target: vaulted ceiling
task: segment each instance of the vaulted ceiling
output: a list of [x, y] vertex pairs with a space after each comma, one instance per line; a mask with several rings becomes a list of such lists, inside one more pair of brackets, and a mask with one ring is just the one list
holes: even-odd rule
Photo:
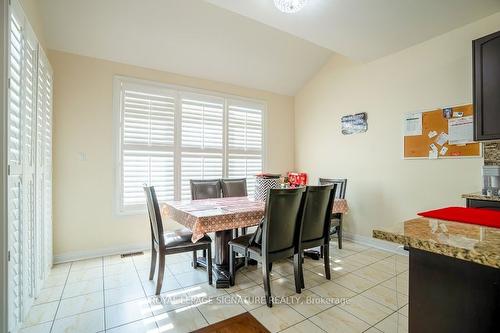
[[283, 14], [275, 9], [271, 0], [46, 0], [41, 0], [41, 8], [48, 48], [223, 82], [290, 95], [294, 95], [325, 63], [334, 51], [365, 62], [402, 49], [471, 22], [500, 10], [500, 0], [309, 0], [309, 4], [299, 13], [292, 15]]

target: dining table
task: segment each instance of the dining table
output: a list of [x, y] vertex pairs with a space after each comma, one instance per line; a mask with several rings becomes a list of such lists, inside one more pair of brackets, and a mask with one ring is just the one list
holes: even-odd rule
[[[166, 201], [161, 204], [162, 218], [165, 220], [171, 219], [192, 231], [192, 241], [195, 242], [201, 239], [207, 233], [215, 233], [214, 245], [215, 249], [213, 270], [214, 276], [214, 281], [216, 288], [230, 288], [229, 259], [229, 242], [233, 237], [233, 229], [252, 227], [259, 224], [264, 215], [265, 207], [265, 202], [256, 200], [250, 197], [228, 197], [226, 198], [219, 198], [195, 200]], [[346, 199], [335, 199], [332, 212], [343, 214], [349, 210]], [[200, 256], [197, 260], [197, 264], [206, 268], [206, 258]], [[237, 268], [243, 266], [243, 260], [238, 260]]]

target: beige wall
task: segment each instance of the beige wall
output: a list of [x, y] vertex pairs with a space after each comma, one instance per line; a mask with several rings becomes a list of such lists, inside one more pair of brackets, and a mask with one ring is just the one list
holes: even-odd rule
[[[114, 191], [113, 126], [112, 91], [113, 75], [120, 75], [197, 88], [264, 100], [268, 103], [268, 166], [266, 171], [283, 172], [293, 169], [294, 157], [293, 129], [294, 125], [293, 98], [255, 90], [152, 70], [55, 51], [50, 51], [48, 55], [54, 71], [54, 153], [53, 157], [54, 191], [54, 252], [56, 259], [71, 258], [103, 251], [138, 246], [149, 241], [149, 229], [145, 216], [114, 217], [113, 210]], [[79, 152], [86, 153], [87, 160], [82, 162], [79, 158]]]
[[[480, 190], [482, 159], [402, 160], [402, 115], [407, 112], [426, 110], [472, 102], [472, 69], [471, 40], [500, 29], [500, 13], [484, 19], [400, 52], [369, 63], [358, 64], [340, 56], [334, 56], [329, 62], [298, 94], [295, 99], [296, 168], [310, 173], [314, 182], [319, 177], [348, 177], [347, 195], [351, 209], [345, 222], [348, 232], [369, 237], [374, 226], [393, 225], [415, 216], [417, 212], [449, 205], [463, 205], [462, 193]], [[340, 116], [367, 111], [369, 130], [364, 134], [345, 136], [340, 134]]]

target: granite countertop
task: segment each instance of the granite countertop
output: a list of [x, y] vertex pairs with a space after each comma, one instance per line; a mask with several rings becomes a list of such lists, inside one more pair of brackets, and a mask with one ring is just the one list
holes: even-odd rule
[[500, 197], [496, 196], [491, 196], [483, 195], [482, 193], [478, 192], [474, 193], [466, 194], [462, 194], [462, 198], [468, 199], [472, 199], [490, 201], [499, 201], [500, 203]]
[[373, 237], [379, 239], [401, 244], [411, 247], [476, 263], [497, 268], [500, 268], [500, 229], [470, 224], [425, 218], [417, 218], [407, 221], [393, 228], [377, 228], [373, 230]]

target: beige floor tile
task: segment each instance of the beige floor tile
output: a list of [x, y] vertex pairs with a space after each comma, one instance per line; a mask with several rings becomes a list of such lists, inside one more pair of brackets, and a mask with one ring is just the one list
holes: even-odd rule
[[157, 323], [159, 328], [159, 332], [176, 333], [187, 333], [199, 329], [208, 325], [208, 322], [204, 318], [196, 307], [189, 307], [187, 308], [183, 308], [173, 311], [167, 313], [163, 313], [154, 317]]
[[89, 269], [81, 270], [74, 270], [76, 271], [71, 270], [68, 277], [67, 283], [74, 283], [89, 280], [101, 278], [103, 277], [103, 271], [102, 267], [94, 267]]
[[54, 324], [51, 333], [65, 333], [69, 332], [80, 333], [96, 333], [104, 330], [104, 309], [96, 310], [68, 317], [54, 321]]
[[228, 289], [217, 288], [216, 289], [214, 285], [210, 285], [207, 283], [203, 283], [201, 284], [193, 285], [182, 289], [191, 297], [198, 297], [196, 298], [205, 297], [214, 297], [226, 295], [229, 294], [225, 291]]
[[327, 282], [312, 288], [310, 290], [320, 297], [331, 299], [332, 302], [339, 304], [343, 299], [347, 299], [355, 296], [355, 292], [336, 283], [331, 281]]
[[[238, 271], [235, 275], [235, 285], [228, 288], [225, 290], [229, 293], [232, 293], [236, 291], [242, 290], [257, 285], [258, 282], [255, 281], [248, 277], [244, 274]], [[262, 284], [262, 274], [261, 277], [260, 283]]]
[[405, 316], [395, 313], [383, 320], [374, 327], [385, 333], [403, 333], [408, 332], [408, 318]]
[[272, 271], [276, 272], [282, 276], [287, 276], [293, 274], [294, 274], [294, 268], [293, 261], [289, 260], [283, 260], [285, 261], [281, 261], [274, 263], [273, 264]]
[[[194, 269], [192, 265], [192, 261], [182, 261], [184, 262], [170, 263], [168, 264], [168, 268], [171, 273], [175, 275], [193, 271]], [[200, 270], [204, 270], [201, 267]]]
[[[173, 276], [165, 276], [162, 284], [161, 293], [178, 289], [182, 288], [181, 287], [181, 286]], [[142, 285], [144, 289], [147, 296], [151, 296], [155, 295], [156, 291], [157, 282], [156, 277], [155, 279], [142, 281]]]
[[363, 296], [359, 295], [350, 299], [348, 303], [344, 304], [340, 304], [339, 307], [348, 312], [363, 320], [371, 325], [375, 325], [375, 324], [389, 315], [393, 312], [392, 310]]
[[206, 271], [202, 269], [198, 269], [194, 270], [194, 269], [190, 271], [185, 273], [180, 274], [176, 274], [175, 276], [177, 280], [182, 287], [186, 287], [205, 282], [209, 281], [208, 280], [208, 276]]
[[398, 312], [398, 313], [403, 315], [407, 317], [409, 317], [409, 311], [408, 313], [409, 306], [407, 303], [406, 305], [399, 309]]
[[[304, 271], [304, 284], [306, 289], [308, 289], [328, 281], [325, 274], [325, 270], [323, 266], [317, 266], [302, 270]], [[338, 273], [330, 267], [330, 273], [331, 281], [343, 275]], [[293, 279], [293, 275], [287, 278]]]
[[86, 312], [93, 310], [99, 309], [104, 307], [104, 300], [102, 292], [96, 292], [80, 296], [64, 299], [60, 302], [59, 308], [57, 312], [56, 319], [58, 319]]
[[154, 315], [156, 315], [178, 309], [198, 304], [206, 299], [197, 298], [194, 300], [186, 293], [184, 289], [175, 290], [163, 293], [159, 297], [153, 296], [149, 296], [150, 306], [152, 311]]
[[[147, 269], [139, 270], [138, 269], [137, 274], [140, 280], [143, 281], [149, 281], [149, 277], [150, 271], [149, 266]], [[174, 276], [167, 267], [165, 267], [164, 276], [164, 278], [168, 278], [172, 279]], [[155, 273], [152, 279], [156, 281], [158, 274], [158, 267], [156, 267]], [[126, 275], [130, 275], [132, 274], [128, 274]]]
[[71, 266], [71, 272], [85, 270], [92, 269], [90, 268], [102, 267], [103, 263], [103, 261], [102, 257], [98, 257], [100, 258], [95, 258], [77, 261], [73, 262]]
[[342, 249], [336, 249], [332, 251], [331, 250], [330, 256], [333, 257], [339, 257], [341, 258], [350, 256], [355, 254], [358, 252], [352, 251], [344, 248]]
[[365, 279], [378, 284], [394, 276], [394, 273], [393, 273], [386, 271], [377, 270], [371, 266], [367, 266], [357, 270], [352, 273], [355, 274]]
[[105, 308], [106, 329], [112, 328], [147, 318], [152, 317], [152, 312], [151, 312], [148, 299], [144, 298], [144, 299], [137, 300], [129, 302], [119, 304]]
[[393, 255], [393, 253], [386, 251], [376, 249], [372, 248], [370, 248], [362, 252], [363, 254], [368, 255], [380, 260], [391, 256]]
[[376, 283], [365, 279], [354, 274], [354, 273], [350, 273], [335, 279], [334, 282], [335, 282], [341, 285], [358, 293], [360, 293], [374, 286]]
[[134, 285], [138, 283], [141, 284], [141, 281], [138, 276], [136, 272], [133, 273], [117, 275], [107, 276], [104, 277], [104, 287], [105, 289], [109, 289], [123, 287], [130, 285]]
[[370, 248], [367, 246], [356, 243], [343, 240], [343, 249], [350, 250], [350, 251], [359, 252], [365, 250]]
[[381, 285], [378, 285], [365, 291], [362, 295], [371, 299], [390, 308], [395, 311], [403, 306], [408, 303], [408, 296], [397, 292], [395, 290], [385, 287]]
[[127, 324], [110, 329], [106, 330], [107, 333], [160, 333], [155, 322], [154, 317], [150, 317], [145, 319], [140, 320]]
[[[236, 276], [237, 280], [239, 275], [240, 277], [242, 274], [252, 281], [258, 284], [264, 283], [263, 282], [263, 278], [262, 269], [260, 265], [258, 266], [250, 266], [247, 268], [242, 268], [236, 272]], [[270, 275], [271, 280], [274, 280], [283, 277], [283, 276], [276, 271], [274, 271], [274, 267], [273, 266], [273, 270]]]
[[59, 286], [64, 286], [68, 278], [68, 273], [60, 273], [56, 274], [50, 274], [49, 276], [44, 283], [42, 289], [51, 288]]
[[406, 294], [404, 295], [409, 295], [409, 282], [407, 278], [398, 276], [390, 279], [380, 284], [384, 286], [397, 291], [399, 293]]
[[135, 266], [132, 261], [129, 262], [112, 265], [108, 265], [104, 266], [104, 276], [118, 275], [127, 274], [131, 274], [136, 272], [136, 270]]
[[34, 302], [34, 305], [46, 303], [50, 302], [59, 301], [61, 297], [64, 287], [63, 285], [59, 286], [58, 286], [50, 288], [41, 289], [41, 290], [38, 296]]
[[312, 322], [308, 320], [306, 320], [297, 324], [282, 331], [282, 333], [317, 333], [324, 332], [322, 329], [317, 326]]
[[23, 327], [27, 327], [36, 325], [52, 321], [54, 319], [58, 306], [59, 302], [51, 302], [32, 306], [23, 324]]
[[17, 332], [20, 333], [50, 333], [51, 328], [52, 326], [52, 322], [49, 321], [49, 322], [24, 328], [21, 329]]
[[394, 260], [390, 261], [386, 261], [382, 260], [383, 261], [376, 262], [369, 266], [381, 271], [390, 273], [394, 275], [397, 274], [407, 271], [409, 268], [407, 264], [399, 263], [398, 263]]
[[289, 306], [285, 304], [275, 304], [271, 307], [263, 306], [252, 311], [250, 313], [270, 331], [273, 332], [278, 332], [292, 326], [297, 323], [302, 321], [306, 318], [298, 313]]
[[217, 301], [212, 303], [200, 304], [197, 308], [202, 314], [205, 319], [211, 324], [224, 320], [242, 313], [247, 312], [241, 305], [237, 304], [217, 304]]
[[344, 259], [349, 262], [353, 261], [363, 265], [369, 265], [374, 263], [375, 262], [379, 261], [379, 259], [373, 257], [368, 255], [363, 252], [360, 252], [353, 255], [352, 255], [347, 258]]
[[335, 305], [335, 302], [330, 302], [326, 299], [323, 298], [308, 290], [305, 290], [300, 294], [293, 295], [292, 302], [288, 305], [305, 317], [308, 318], [313, 316]]
[[141, 298], [143, 298], [146, 296], [142, 286], [139, 282], [136, 284], [118, 288], [110, 289], [105, 290], [104, 294], [105, 296], [105, 306], [109, 306], [130, 301]]
[[78, 282], [72, 283], [67, 283], [64, 288], [64, 291], [62, 295], [63, 299], [97, 292], [103, 290], [103, 278], [99, 278], [95, 279]]
[[248, 312], [259, 307], [265, 305], [265, 292], [262, 286], [257, 285], [252, 287], [240, 290], [229, 295], [234, 298], [236, 302], [244, 307]]
[[[295, 285], [295, 283], [293, 277], [289, 279], [284, 277], [275, 280], [271, 280], [271, 296], [276, 297], [285, 297], [290, 296], [296, 294]], [[264, 285], [262, 284], [258, 284], [262, 286]]]
[[[168, 265], [173, 263], [177, 263], [185, 261], [192, 261], [192, 253], [190, 252], [188, 253], [183, 253], [171, 255], [167, 255], [166, 258], [166, 264]], [[202, 254], [202, 250], [198, 251], [198, 254], [199, 258]]]
[[363, 333], [382, 333], [381, 331], [374, 327], [372, 327], [370, 328]]
[[315, 316], [310, 318], [310, 320], [325, 331], [331, 333], [359, 333], [363, 332], [369, 328], [369, 325], [363, 321], [357, 318], [353, 315], [343, 310], [339, 306], [335, 306]]

